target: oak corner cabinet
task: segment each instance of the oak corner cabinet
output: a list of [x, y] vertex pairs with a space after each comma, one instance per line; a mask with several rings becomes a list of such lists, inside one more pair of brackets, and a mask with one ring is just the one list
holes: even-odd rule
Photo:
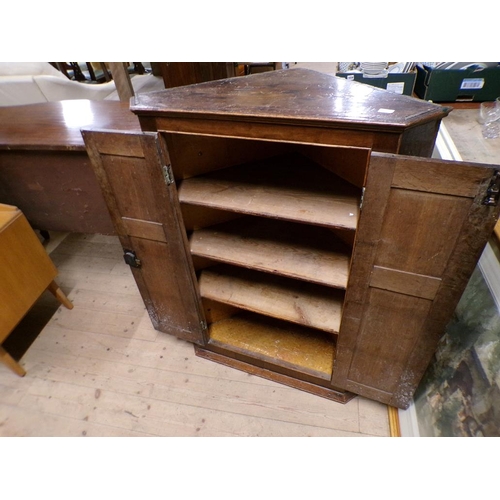
[[441, 119], [451, 111], [444, 107], [309, 70], [295, 68], [187, 86], [134, 97], [130, 108], [139, 118], [143, 132], [83, 131], [84, 139], [123, 248], [155, 328], [194, 343], [197, 355], [343, 403], [357, 394], [403, 409], [407, 407], [498, 218], [498, 173], [492, 166], [430, 159]]

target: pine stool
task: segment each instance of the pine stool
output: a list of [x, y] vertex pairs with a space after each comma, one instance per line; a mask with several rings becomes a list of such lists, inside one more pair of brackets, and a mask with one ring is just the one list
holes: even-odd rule
[[72, 309], [73, 305], [64, 294], [54, 280], [58, 271], [23, 214], [18, 208], [0, 203], [0, 308], [0, 360], [20, 376], [24, 376], [26, 372], [4, 349], [1, 344], [8, 336], [45, 290], [49, 290], [66, 308]]

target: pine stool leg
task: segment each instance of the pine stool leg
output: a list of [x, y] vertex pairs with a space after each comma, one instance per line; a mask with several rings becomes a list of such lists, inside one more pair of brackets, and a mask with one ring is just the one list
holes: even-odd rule
[[48, 290], [54, 295], [59, 302], [67, 308], [69, 309], [73, 309], [74, 305], [72, 303], [66, 296], [59, 287], [55, 281], [52, 281], [49, 285], [47, 289]]
[[26, 372], [0, 345], [0, 361], [3, 363], [17, 374], [21, 376], [25, 376]]

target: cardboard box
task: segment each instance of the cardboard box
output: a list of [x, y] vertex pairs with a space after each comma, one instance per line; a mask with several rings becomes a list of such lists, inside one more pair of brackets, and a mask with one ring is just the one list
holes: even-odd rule
[[411, 72], [409, 73], [389, 73], [386, 77], [378, 78], [370, 78], [364, 77], [362, 73], [336, 73], [336, 76], [341, 77], [370, 85], [387, 90], [394, 93], [407, 95], [411, 96], [413, 92], [416, 79], [416, 72]]
[[432, 69], [426, 66], [417, 66], [417, 74], [415, 86], [415, 94], [422, 99], [437, 102], [455, 102], [492, 101], [500, 96], [500, 67], [490, 67], [482, 69], [474, 69], [472, 68], [461, 70]]

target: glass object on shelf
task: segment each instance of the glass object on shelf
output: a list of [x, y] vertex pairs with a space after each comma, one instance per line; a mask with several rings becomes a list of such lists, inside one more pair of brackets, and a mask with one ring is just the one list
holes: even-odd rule
[[482, 134], [485, 139], [495, 139], [500, 137], [500, 125], [499, 121], [500, 115], [500, 101], [497, 97], [497, 101], [492, 101], [482, 102], [480, 105], [480, 121], [482, 125]]

